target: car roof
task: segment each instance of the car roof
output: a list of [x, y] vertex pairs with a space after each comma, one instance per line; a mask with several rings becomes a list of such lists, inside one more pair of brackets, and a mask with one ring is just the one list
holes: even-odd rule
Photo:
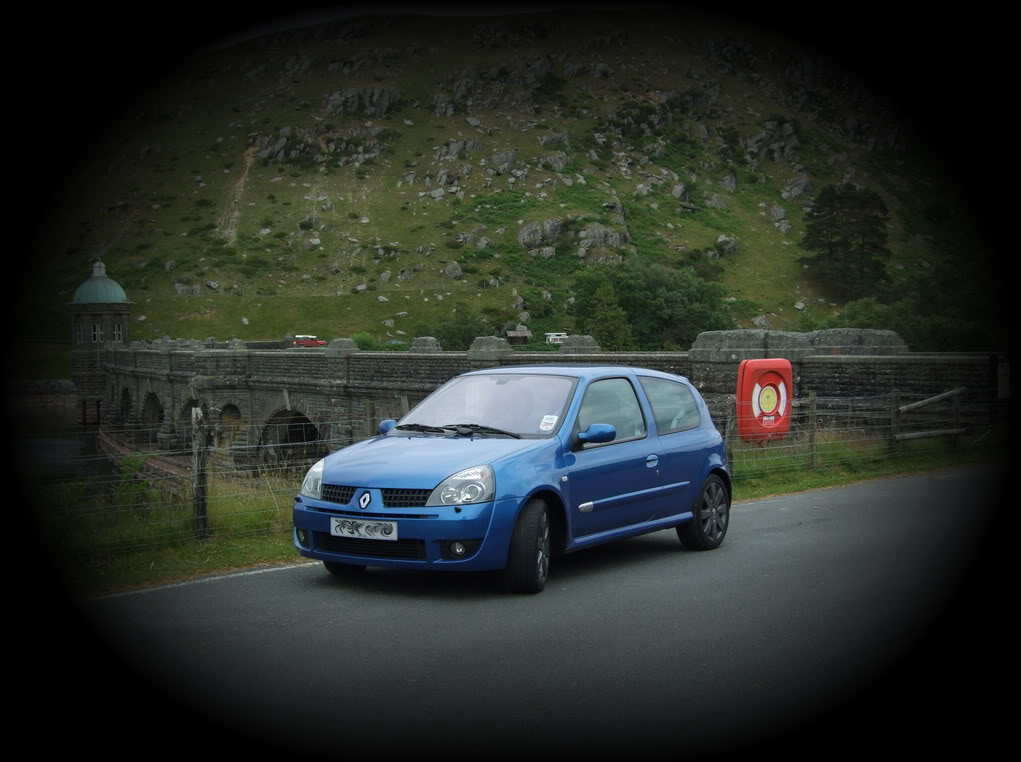
[[674, 381], [681, 379], [685, 382], [689, 381], [686, 377], [653, 369], [638, 367], [614, 365], [581, 364], [571, 365], [522, 365], [506, 366], [482, 369], [468, 372], [462, 375], [508, 374], [519, 373], [557, 375], [585, 379], [592, 379], [605, 376], [624, 375], [638, 375], [655, 377]]

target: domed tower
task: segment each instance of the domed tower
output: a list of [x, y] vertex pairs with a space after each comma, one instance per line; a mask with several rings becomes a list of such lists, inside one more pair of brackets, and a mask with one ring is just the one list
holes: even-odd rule
[[101, 261], [95, 261], [92, 277], [82, 283], [69, 304], [72, 320], [72, 377], [81, 405], [82, 423], [99, 423], [102, 401], [104, 397], [105, 374], [103, 370], [104, 350], [108, 345], [127, 345], [131, 303], [121, 286], [106, 275], [105, 266]]

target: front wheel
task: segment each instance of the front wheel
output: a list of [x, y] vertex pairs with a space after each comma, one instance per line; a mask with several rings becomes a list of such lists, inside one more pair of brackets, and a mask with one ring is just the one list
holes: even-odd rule
[[548, 578], [550, 566], [551, 545], [549, 511], [544, 501], [540, 499], [532, 499], [523, 509], [516, 524], [512, 535], [507, 566], [504, 573], [505, 586], [510, 592], [537, 593], [543, 589]]
[[723, 541], [729, 526], [730, 504], [730, 497], [723, 479], [715, 474], [710, 474], [704, 482], [700, 496], [695, 506], [693, 519], [678, 526], [676, 530], [679, 538], [684, 547], [693, 550], [709, 550], [717, 548]]

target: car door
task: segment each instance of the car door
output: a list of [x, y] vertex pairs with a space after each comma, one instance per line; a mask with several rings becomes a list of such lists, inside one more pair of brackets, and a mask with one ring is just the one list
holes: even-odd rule
[[657, 510], [660, 497], [660, 483], [657, 469], [660, 455], [657, 438], [649, 436], [649, 429], [631, 381], [625, 376], [595, 380], [586, 388], [573, 429], [573, 434], [586, 429], [591, 423], [613, 424], [617, 433], [616, 438], [608, 443], [575, 445], [568, 460], [572, 533], [575, 538], [647, 521]]
[[706, 460], [706, 449], [712, 442], [711, 432], [701, 426], [701, 416], [698, 405], [690, 388], [683, 382], [654, 377], [638, 375], [638, 379], [651, 407], [657, 436], [661, 450], [661, 465], [660, 472], [665, 494], [653, 518], [664, 518], [690, 510], [701, 486], [698, 481]]

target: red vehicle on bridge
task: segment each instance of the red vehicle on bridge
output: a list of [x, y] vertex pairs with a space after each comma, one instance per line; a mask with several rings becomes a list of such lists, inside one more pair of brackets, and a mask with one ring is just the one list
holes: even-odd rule
[[319, 340], [315, 335], [295, 335], [293, 345], [296, 347], [323, 347], [327, 346], [327, 342], [324, 340]]

